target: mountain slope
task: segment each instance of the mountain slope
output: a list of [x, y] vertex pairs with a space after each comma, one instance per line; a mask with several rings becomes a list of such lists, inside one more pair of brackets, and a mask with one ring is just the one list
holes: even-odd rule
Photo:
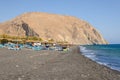
[[107, 43], [103, 38], [98, 32], [95, 28], [94, 28], [88, 23], [84, 21], [74, 17], [69, 16], [65, 16], [53, 14], [43, 13], [36, 12], [32, 12], [30, 13], [26, 13], [19, 16], [9, 21], [5, 22], [1, 24], [0, 25], [0, 34], [4, 34], [3, 33], [15, 36], [15, 35], [24, 36], [35, 36], [43, 38], [44, 40], [53, 39], [56, 41], [66, 41], [70, 43], [77, 44], [105, 44]]

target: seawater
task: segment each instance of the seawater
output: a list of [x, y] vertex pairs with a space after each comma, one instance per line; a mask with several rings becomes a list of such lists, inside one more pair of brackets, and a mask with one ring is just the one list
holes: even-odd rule
[[110, 67], [112, 69], [120, 71], [120, 44], [111, 44], [107, 45], [84, 45], [80, 46], [80, 50], [82, 53], [82, 54], [91, 59], [94, 61], [95, 61], [100, 64]]

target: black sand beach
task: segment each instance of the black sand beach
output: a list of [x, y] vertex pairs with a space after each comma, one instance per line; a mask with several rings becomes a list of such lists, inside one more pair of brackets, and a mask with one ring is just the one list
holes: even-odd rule
[[0, 51], [0, 80], [120, 80], [120, 72], [113, 70], [104, 66], [98, 64], [80, 54], [78, 47], [73, 47], [69, 49], [71, 50], [67, 52], [59, 51], [39, 51], [35, 51], [27, 49], [23, 49], [19, 51], [7, 50], [9, 49], [1, 48]]

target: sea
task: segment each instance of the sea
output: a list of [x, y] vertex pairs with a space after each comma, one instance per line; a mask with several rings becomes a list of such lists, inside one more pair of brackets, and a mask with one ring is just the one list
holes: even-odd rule
[[83, 55], [102, 65], [104, 65], [111, 68], [112, 69], [119, 71], [120, 71], [120, 44], [108, 44], [110, 45], [106, 44], [108, 45], [81, 45], [80, 48], [81, 53], [82, 51], [82, 55]]

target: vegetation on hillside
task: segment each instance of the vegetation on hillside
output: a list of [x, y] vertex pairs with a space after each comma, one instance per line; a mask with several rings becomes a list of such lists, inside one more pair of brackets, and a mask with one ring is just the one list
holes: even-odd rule
[[11, 42], [16, 43], [16, 42], [20, 43], [33, 42], [43, 42], [54, 43], [58, 43], [62, 44], [65, 43], [69, 43], [66, 41], [59, 41], [55, 42], [55, 40], [51, 38], [47, 40], [42, 40], [44, 39], [34, 36], [22, 36], [24, 37], [16, 36], [11, 36], [6, 34], [2, 34], [1, 36], [0, 34], [0, 43], [5, 44], [3, 43]]

